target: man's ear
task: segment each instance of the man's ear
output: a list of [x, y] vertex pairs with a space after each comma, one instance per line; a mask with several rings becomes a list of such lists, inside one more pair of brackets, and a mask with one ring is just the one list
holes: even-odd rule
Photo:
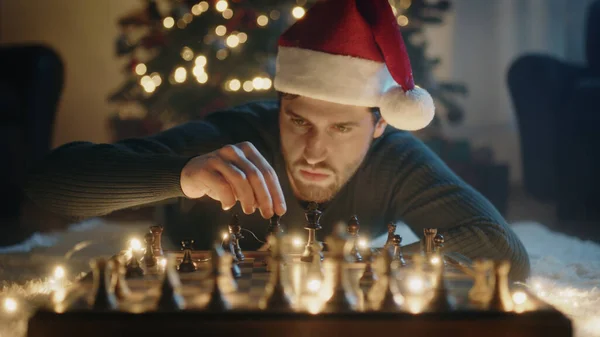
[[381, 136], [385, 130], [386, 126], [388, 125], [386, 121], [382, 118], [384, 117], [380, 117], [378, 121], [375, 126], [374, 135], [373, 133], [373, 138], [377, 138]]

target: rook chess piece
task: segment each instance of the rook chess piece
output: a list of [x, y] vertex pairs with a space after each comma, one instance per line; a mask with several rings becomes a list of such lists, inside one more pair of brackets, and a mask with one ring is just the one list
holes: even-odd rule
[[437, 229], [435, 228], [425, 228], [424, 230], [425, 250], [425, 254], [428, 259], [433, 252], [434, 254], [434, 238], [437, 233]]
[[345, 227], [341, 224], [339, 224], [333, 234], [327, 238], [327, 244], [330, 254], [328, 259], [334, 266], [333, 295], [325, 302], [324, 310], [328, 312], [340, 312], [351, 311], [355, 305], [355, 300], [345, 288], [344, 283], [344, 265], [347, 260], [347, 252], [346, 248], [349, 243], [349, 239], [345, 232]]
[[396, 224], [395, 224], [391, 222], [389, 223], [388, 224], [388, 235], [386, 243], [384, 245], [384, 249], [393, 245], [393, 240], [396, 229]]
[[111, 257], [113, 278], [116, 280], [115, 285], [115, 294], [118, 300], [123, 300], [128, 297], [131, 293], [129, 288], [125, 279], [125, 267], [118, 256]]
[[[320, 220], [322, 213], [318, 208], [318, 204], [314, 202], [310, 202], [307, 209], [305, 213], [306, 222], [307, 222], [304, 228], [308, 231], [308, 239], [306, 244], [305, 249], [301, 257], [301, 261], [306, 262], [312, 262], [317, 242], [316, 237], [316, 231], [321, 229]], [[323, 257], [323, 253], [320, 251], [319, 255], [322, 261]]]
[[157, 302], [157, 310], [180, 310], [184, 308], [185, 304], [184, 300], [180, 293], [181, 286], [179, 277], [175, 269], [176, 262], [173, 255], [169, 254], [167, 257], [167, 261], [160, 290], [160, 296]]
[[505, 260], [495, 261], [494, 270], [495, 278], [494, 287], [489, 305], [489, 310], [500, 311], [512, 311], [514, 306], [510, 293], [508, 281], [508, 276], [510, 269], [510, 262]]
[[[226, 256], [220, 244], [214, 244], [211, 254], [211, 273], [210, 275], [213, 282], [209, 300], [206, 306], [206, 309], [212, 311], [224, 311], [230, 309], [231, 305], [227, 300], [221, 288], [220, 279], [222, 275], [221, 271], [224, 263], [225, 256]], [[230, 261], [231, 257], [229, 257]]]
[[235, 257], [235, 262], [242, 261], [246, 258], [245, 257], [241, 249], [239, 240], [244, 238], [241, 232], [241, 228], [238, 215], [234, 214], [231, 222], [228, 226], [229, 232], [229, 240], [230, 248], [232, 252]]
[[401, 241], [402, 243], [402, 238], [399, 234], [394, 235], [392, 242], [393, 248], [392, 264], [393, 263], [397, 264], [400, 267], [404, 267], [406, 266], [406, 262], [403, 256], [402, 252]]
[[271, 248], [271, 260], [269, 264], [271, 267], [271, 278], [266, 288], [265, 295], [260, 301], [259, 306], [262, 309], [284, 311], [290, 310], [292, 306], [291, 300], [285, 289], [282, 281], [283, 265], [284, 256], [282, 250], [282, 237], [280, 233], [269, 236], [269, 245]]
[[144, 262], [146, 267], [149, 268], [155, 267], [157, 264], [157, 259], [154, 254], [153, 244], [154, 240], [154, 234], [150, 233], [145, 234], [146, 251], [144, 255]]
[[184, 273], [188, 273], [196, 271], [196, 266], [192, 258], [192, 246], [195, 240], [181, 240], [181, 246], [183, 251], [183, 255], [182, 262], [179, 264], [178, 271]]
[[93, 294], [92, 310], [112, 310], [117, 308], [117, 299], [114, 290], [115, 280], [112, 276], [112, 263], [108, 262], [102, 258], [92, 260], [91, 265], [93, 272]]
[[163, 256], [163, 252], [161, 240], [162, 240], [163, 227], [161, 226], [156, 225], [150, 227], [150, 231], [154, 237], [153, 243], [152, 245], [155, 257], [161, 257]]
[[359, 218], [355, 215], [351, 217], [351, 218], [348, 224], [347, 231], [350, 236], [351, 241], [353, 246], [350, 252], [350, 257], [353, 262], [362, 262], [363, 259], [360, 253], [358, 248], [358, 244], [360, 225], [358, 219]]

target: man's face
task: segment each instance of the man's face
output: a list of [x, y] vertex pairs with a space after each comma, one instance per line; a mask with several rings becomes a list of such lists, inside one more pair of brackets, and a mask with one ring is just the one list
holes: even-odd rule
[[281, 141], [288, 177], [295, 195], [302, 200], [309, 201], [324, 202], [332, 199], [335, 195], [357, 170], [364, 158], [373, 139], [380, 136], [384, 131], [386, 124], [382, 119], [375, 125], [372, 113], [366, 107], [344, 105], [298, 96], [290, 99], [284, 96], [281, 101], [280, 122]]

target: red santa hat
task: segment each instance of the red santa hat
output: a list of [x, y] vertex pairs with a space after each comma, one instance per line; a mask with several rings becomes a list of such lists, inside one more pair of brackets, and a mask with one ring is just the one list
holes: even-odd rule
[[435, 110], [433, 100], [427, 91], [415, 85], [410, 64], [405, 45], [394, 14], [388, 0], [321, 0], [312, 6], [303, 17], [282, 34], [279, 41], [274, 87], [278, 91], [341, 104], [371, 107], [379, 107], [383, 118], [393, 127], [406, 130], [416, 130], [424, 128], [433, 120]]

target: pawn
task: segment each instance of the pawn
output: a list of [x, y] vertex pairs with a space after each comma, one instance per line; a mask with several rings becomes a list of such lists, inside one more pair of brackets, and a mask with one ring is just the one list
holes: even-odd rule
[[112, 263], [112, 270], [113, 276], [116, 280], [115, 285], [115, 294], [118, 300], [123, 300], [129, 296], [131, 292], [129, 288], [125, 279], [125, 267], [117, 255], [110, 259]]
[[364, 270], [362, 275], [359, 280], [359, 284], [360, 288], [366, 291], [372, 286], [373, 282], [377, 280], [377, 277], [373, 270], [372, 264], [373, 260], [373, 253], [370, 248], [365, 251], [364, 257], [364, 261], [366, 262]]
[[181, 240], [181, 245], [183, 252], [183, 258], [181, 262], [178, 267], [178, 271], [182, 273], [188, 273], [196, 271], [196, 266], [192, 258], [192, 246], [194, 242], [193, 240]]
[[163, 278], [160, 290], [160, 296], [157, 302], [157, 310], [181, 310], [186, 306], [183, 298], [180, 293], [181, 283], [180, 285], [180, 280], [175, 268], [175, 257], [169, 254], [167, 257], [167, 261]]
[[146, 267], [149, 268], [155, 267], [157, 264], [157, 259], [154, 253], [153, 244], [154, 246], [154, 235], [151, 233], [146, 233], [145, 236], [146, 250], [144, 256], [144, 262]]
[[341, 312], [353, 310], [355, 302], [347, 290], [345, 289], [343, 280], [344, 276], [343, 271], [344, 263], [346, 260], [346, 248], [349, 241], [343, 226], [339, 225], [333, 235], [328, 237], [327, 244], [330, 254], [330, 261], [335, 265], [333, 288], [333, 294], [325, 304], [325, 311], [332, 312]]
[[494, 287], [489, 305], [490, 310], [507, 312], [508, 311], [512, 311], [514, 306], [510, 293], [508, 281], [508, 276], [510, 269], [510, 262], [505, 260], [500, 261], [496, 261], [494, 266], [494, 270], [495, 278]]
[[290, 298], [286, 291], [282, 281], [283, 267], [282, 269], [284, 259], [282, 251], [282, 236], [278, 234], [274, 234], [269, 237], [269, 245], [271, 249], [271, 259], [270, 263], [271, 269], [271, 278], [266, 288], [265, 296], [261, 300], [259, 304], [260, 309], [283, 311], [291, 310], [292, 306], [292, 303]]
[[382, 250], [380, 258], [382, 259], [383, 264], [383, 268], [377, 289], [379, 290], [383, 290], [383, 297], [380, 303], [379, 310], [386, 311], [395, 311], [398, 309], [398, 305], [394, 298], [394, 295], [391, 289], [391, 285], [393, 277], [392, 274], [391, 261], [392, 263], [392, 254], [388, 248]]
[[132, 250], [131, 255], [131, 257], [126, 267], [126, 275], [125, 273], [126, 278], [139, 278], [144, 276], [144, 270], [142, 269], [138, 259], [138, 254], [139, 253], [134, 250]]
[[429, 311], [436, 312], [443, 312], [452, 310], [454, 307], [454, 300], [449, 295], [447, 287], [444, 273], [445, 269], [444, 264], [440, 263], [436, 269], [437, 278], [436, 286], [433, 291], [433, 296], [429, 303], [428, 307]]
[[348, 224], [347, 231], [350, 237], [352, 244], [352, 248], [350, 252], [350, 258], [352, 262], [362, 262], [363, 259], [359, 251], [358, 244], [360, 225], [358, 219], [356, 215], [351, 217], [351, 218]]
[[102, 258], [91, 261], [91, 266], [93, 270], [93, 291], [92, 310], [113, 310], [117, 308], [117, 300], [114, 290], [115, 284], [111, 269], [113, 267], [111, 262], [108, 262]]
[[206, 306], [206, 309], [212, 311], [224, 311], [230, 309], [231, 305], [227, 300], [221, 288], [220, 282], [222, 266], [224, 263], [225, 254], [220, 244], [214, 244], [211, 254], [211, 271], [210, 276], [213, 282], [209, 300]]
[[437, 233], [434, 238], [434, 246], [435, 250], [433, 250], [441, 255], [441, 250], [444, 246], [444, 237], [442, 234], [438, 233]]
[[241, 227], [238, 215], [234, 214], [231, 222], [228, 227], [229, 231], [229, 243], [236, 262], [240, 261], [244, 261], [245, 257], [242, 251], [239, 240], [244, 238], [241, 232]]
[[468, 295], [470, 302], [475, 304], [482, 305], [487, 304], [491, 297], [492, 289], [490, 289], [490, 272], [493, 267], [493, 262], [489, 260], [478, 259], [473, 262], [473, 275], [474, 281], [473, 285], [469, 291]]
[[152, 233], [154, 240], [153, 238], [153, 243], [152, 245], [155, 257], [162, 257], [164, 253], [163, 254], [162, 243], [162, 239], [163, 227], [158, 225], [155, 225], [150, 227], [150, 232]]
[[397, 265], [401, 267], [405, 267], [406, 266], [406, 262], [403, 256], [402, 251], [401, 243], [402, 241], [402, 236], [395, 234], [392, 241], [393, 249], [392, 263]]

